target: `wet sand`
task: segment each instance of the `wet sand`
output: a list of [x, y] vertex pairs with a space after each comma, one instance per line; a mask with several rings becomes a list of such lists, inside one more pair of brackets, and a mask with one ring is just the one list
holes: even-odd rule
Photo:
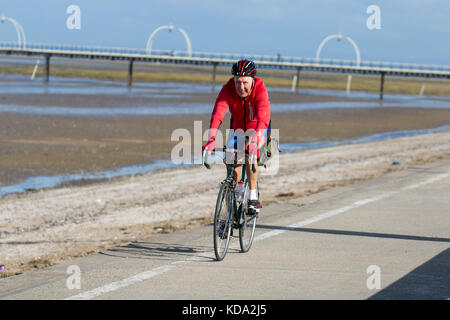
[[[171, 150], [179, 141], [171, 141], [172, 132], [180, 127], [190, 131], [193, 137], [194, 121], [202, 121], [202, 133], [209, 127], [210, 115], [154, 116], [126, 116], [104, 117], [70, 116], [48, 116], [1, 113], [0, 118], [0, 186], [16, 184], [31, 176], [50, 176], [103, 171], [136, 164], [146, 164], [158, 159], [170, 159]], [[376, 133], [403, 130], [433, 128], [450, 123], [450, 109], [432, 109], [396, 107], [378, 108], [335, 108], [285, 113], [272, 113], [272, 128], [279, 129], [280, 143], [323, 141], [336, 141], [364, 136]], [[120, 95], [77, 95], [46, 94], [42, 95], [1, 95], [0, 103], [32, 105], [52, 105], [78, 107], [94, 106], [99, 107], [133, 106], [163, 101], [150, 98], [131, 97]], [[300, 95], [276, 92], [270, 95], [272, 103], [293, 103], [319, 101], [356, 101], [353, 99]], [[193, 94], [162, 100], [174, 103], [181, 101], [211, 103], [211, 109], [216, 96], [212, 94]], [[221, 127], [223, 132], [229, 125], [229, 116], [226, 116]]]

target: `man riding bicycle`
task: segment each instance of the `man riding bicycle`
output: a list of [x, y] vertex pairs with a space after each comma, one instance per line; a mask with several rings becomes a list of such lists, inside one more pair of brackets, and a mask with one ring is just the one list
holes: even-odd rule
[[[257, 185], [257, 159], [259, 156], [259, 150], [267, 140], [267, 132], [270, 122], [270, 103], [266, 87], [261, 79], [255, 76], [257, 71], [254, 62], [244, 59], [235, 63], [232, 67], [232, 73], [233, 77], [223, 86], [216, 100], [214, 108], [211, 117], [210, 126], [208, 136], [208, 142], [202, 147], [202, 151], [208, 147], [208, 154], [213, 150], [216, 144], [215, 139], [216, 133], [228, 109], [229, 109], [232, 117], [232, 121], [231, 125], [234, 132], [228, 136], [227, 149], [238, 149], [238, 145], [245, 146], [245, 158], [249, 183], [248, 214], [254, 215], [260, 211], [261, 204], [258, 198]], [[236, 166], [232, 175], [237, 183], [240, 176], [242, 166]], [[256, 155], [254, 162], [255, 172], [249, 169], [251, 167], [249, 154]], [[245, 138], [245, 143], [239, 144], [238, 141], [244, 141]]]

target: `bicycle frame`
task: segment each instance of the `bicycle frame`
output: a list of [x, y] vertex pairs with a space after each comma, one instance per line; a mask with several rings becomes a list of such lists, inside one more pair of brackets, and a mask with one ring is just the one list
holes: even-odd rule
[[[232, 164], [226, 164], [226, 155], [222, 158], [224, 163], [227, 167], [227, 176], [221, 183], [221, 185], [225, 183], [229, 185], [232, 191], [231, 195], [232, 209], [232, 217], [226, 217], [232, 221], [234, 229], [242, 227], [243, 222], [241, 222], [242, 215], [244, 212], [243, 207], [245, 203], [239, 203], [239, 207], [241, 207], [241, 210], [239, 210], [235, 192], [236, 188], [236, 182], [234, 179], [233, 174], [235, 168], [237, 164], [236, 156]], [[246, 169], [247, 165], [245, 162], [242, 166], [241, 178], [236, 181], [242, 180], [247, 184], [247, 171]], [[209, 164], [205, 161], [207, 153], [207, 150], [205, 149], [202, 157], [203, 163], [208, 169], [210, 168]], [[253, 162], [254, 158], [254, 155], [250, 155], [250, 161], [248, 162], [252, 164], [252, 171], [254, 172], [257, 170], [253, 167], [255, 166]], [[232, 152], [236, 153], [238, 151], [234, 149], [226, 151], [226, 147], [223, 147], [223, 153], [226, 154], [226, 152]], [[247, 222], [249, 222], [256, 218], [256, 214], [255, 216], [251, 217]], [[244, 199], [246, 198], [246, 194], [244, 194]]]

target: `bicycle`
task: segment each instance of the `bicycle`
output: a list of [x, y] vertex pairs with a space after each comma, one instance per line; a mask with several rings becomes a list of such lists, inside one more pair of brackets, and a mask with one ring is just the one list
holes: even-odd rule
[[[232, 237], [233, 229], [239, 229], [239, 240], [241, 252], [248, 252], [253, 242], [258, 214], [248, 215], [248, 204], [246, 200], [248, 198], [249, 188], [246, 171], [246, 162], [241, 171], [241, 180], [245, 183], [243, 199], [236, 199], [236, 183], [233, 177], [233, 170], [237, 164], [236, 156], [231, 164], [226, 164], [226, 156], [222, 158], [227, 167], [227, 176], [221, 183], [217, 199], [215, 208], [213, 230], [214, 248], [216, 259], [219, 261], [223, 260], [228, 250], [231, 236]], [[211, 166], [206, 162], [207, 148], [203, 153], [203, 163], [209, 170]], [[226, 152], [238, 153], [238, 149], [226, 150], [225, 146], [223, 150], [225, 156]], [[253, 162], [254, 155], [250, 155], [250, 163], [252, 163], [252, 171], [255, 172], [255, 168]], [[257, 191], [259, 197], [259, 189], [257, 183]]]

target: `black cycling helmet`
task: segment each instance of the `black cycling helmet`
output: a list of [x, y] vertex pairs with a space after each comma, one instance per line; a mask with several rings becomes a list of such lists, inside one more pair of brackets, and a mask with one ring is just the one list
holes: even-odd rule
[[244, 59], [235, 63], [232, 67], [232, 74], [235, 76], [249, 76], [253, 77], [255, 76], [257, 72], [255, 63], [250, 60]]

